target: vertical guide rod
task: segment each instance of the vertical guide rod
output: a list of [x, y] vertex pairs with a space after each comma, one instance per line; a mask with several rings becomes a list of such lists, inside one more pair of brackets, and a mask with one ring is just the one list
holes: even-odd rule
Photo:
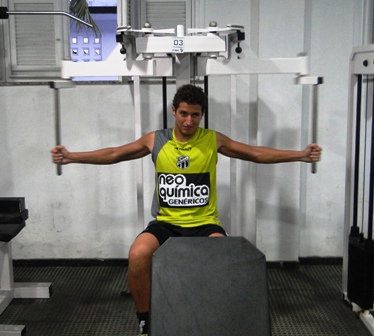
[[162, 77], [162, 88], [163, 106], [163, 128], [166, 129], [167, 127], [167, 82], [166, 77]]
[[[204, 116], [204, 126], [207, 130], [209, 127], [209, 118], [208, 113], [209, 107], [209, 103], [207, 100], [207, 105], [206, 110]], [[209, 87], [208, 76], [204, 76], [204, 91], [208, 99], [209, 91]]]
[[359, 180], [360, 158], [360, 149], [361, 127], [361, 117], [362, 85], [362, 75], [358, 75], [357, 80], [356, 105], [355, 135], [354, 142], [355, 140], [354, 149], [354, 168], [353, 173], [354, 173], [353, 196], [353, 221], [350, 234], [352, 236], [359, 236], [358, 217], [359, 190]]
[[[238, 220], [237, 201], [237, 163], [235, 159], [230, 159], [230, 196], [231, 200], [230, 207], [230, 220], [231, 224], [230, 226], [232, 235], [238, 235], [240, 231]], [[237, 129], [236, 125], [237, 119], [237, 79], [235, 75], [231, 75], [230, 78], [231, 89], [230, 92], [230, 135], [233, 139], [237, 139]]]
[[[373, 247], [372, 237], [373, 225], [374, 200], [374, 116], [374, 95], [373, 93], [372, 100], [372, 114], [371, 137], [370, 160], [370, 164], [369, 197], [368, 220], [368, 228], [367, 239], [368, 243], [371, 248]], [[369, 83], [369, 78], [368, 81]]]
[[[136, 163], [137, 177], [136, 175], [137, 197], [137, 203], [138, 221], [139, 227], [144, 228], [144, 190], [143, 167], [143, 160], [137, 160]], [[141, 105], [140, 80], [140, 76], [134, 76], [134, 102], [135, 124], [135, 138], [138, 139], [142, 136]]]

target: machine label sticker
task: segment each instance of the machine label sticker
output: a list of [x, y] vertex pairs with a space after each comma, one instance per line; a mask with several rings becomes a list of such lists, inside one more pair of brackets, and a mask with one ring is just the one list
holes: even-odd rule
[[173, 39], [172, 52], [177, 53], [183, 53], [184, 51], [184, 38], [182, 37], [176, 37]]
[[187, 207], [202, 207], [208, 205], [210, 194], [210, 182], [209, 173], [193, 174], [181, 174], [159, 173], [158, 176], [158, 194], [161, 207], [178, 207], [182, 208]]

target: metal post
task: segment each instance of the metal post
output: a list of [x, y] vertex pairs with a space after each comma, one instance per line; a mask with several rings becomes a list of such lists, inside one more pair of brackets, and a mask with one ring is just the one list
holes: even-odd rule
[[[136, 179], [137, 185], [137, 204], [138, 220], [139, 228], [144, 228], [144, 192], [143, 185], [144, 187], [143, 172], [143, 160], [137, 160], [136, 165], [137, 175]], [[140, 81], [140, 76], [134, 76], [134, 101], [135, 123], [135, 138], [137, 139], [141, 137], [142, 135], [141, 109], [141, 104]]]
[[162, 88], [163, 106], [163, 128], [166, 129], [167, 127], [167, 84], [166, 77], [163, 77], [162, 80]]
[[[204, 126], [207, 130], [209, 127], [209, 123], [208, 106], [208, 102], [207, 100], [207, 105], [206, 110], [204, 114]], [[204, 76], [204, 91], [207, 97], [208, 97], [209, 91], [208, 80], [208, 76]]]
[[353, 220], [351, 229], [350, 236], [358, 237], [359, 233], [358, 220], [358, 214], [359, 192], [359, 180], [360, 172], [359, 174], [360, 158], [360, 146], [361, 124], [361, 111], [362, 89], [362, 75], [359, 75], [357, 81], [356, 107], [356, 123], [355, 127], [354, 162], [354, 168], [353, 175], [354, 173], [353, 194], [353, 216], [352, 220]]

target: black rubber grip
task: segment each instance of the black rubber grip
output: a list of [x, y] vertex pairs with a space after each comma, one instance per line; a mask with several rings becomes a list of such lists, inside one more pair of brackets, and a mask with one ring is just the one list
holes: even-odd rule
[[8, 19], [9, 15], [8, 14], [8, 8], [6, 7], [0, 7], [0, 19]]

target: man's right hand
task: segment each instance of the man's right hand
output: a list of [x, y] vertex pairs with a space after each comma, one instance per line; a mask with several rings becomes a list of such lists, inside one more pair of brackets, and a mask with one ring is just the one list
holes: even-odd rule
[[70, 161], [68, 158], [69, 152], [64, 146], [60, 145], [57, 146], [51, 150], [52, 158], [53, 162], [56, 164], [66, 164], [70, 162]]

